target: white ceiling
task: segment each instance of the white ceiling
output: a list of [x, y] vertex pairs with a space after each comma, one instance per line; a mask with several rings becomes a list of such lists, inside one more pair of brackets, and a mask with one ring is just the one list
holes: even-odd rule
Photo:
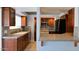
[[72, 8], [73, 7], [41, 7], [41, 14], [59, 14], [67, 12], [68, 10]]
[[25, 16], [28, 15], [24, 12], [36, 12], [37, 10], [37, 8], [35, 7], [14, 7], [12, 8], [16, 10], [16, 14], [23, 16], [23, 15]]
[[[59, 15], [59, 14], [67, 12], [69, 9], [74, 8], [72, 7], [43, 7], [39, 8], [41, 9], [41, 14], [55, 14]], [[23, 15], [26, 16], [27, 15], [26, 12], [37, 12], [37, 7], [12, 7], [16, 10], [16, 14], [23, 16]]]

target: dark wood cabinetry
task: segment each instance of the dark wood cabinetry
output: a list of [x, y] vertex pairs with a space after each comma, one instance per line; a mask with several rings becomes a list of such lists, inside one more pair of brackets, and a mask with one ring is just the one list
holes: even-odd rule
[[66, 31], [70, 32], [73, 32], [74, 30], [74, 8], [68, 11], [68, 22], [67, 20], [68, 24], [67, 23], [68, 30]]
[[29, 39], [29, 35], [27, 34], [23, 36], [18, 38], [17, 41], [17, 49], [18, 51], [22, 51], [26, 48], [30, 41]]
[[28, 33], [24, 34], [24, 35], [17, 38], [14, 37], [10, 38], [12, 37], [4, 38], [3, 39], [3, 44], [2, 42], [3, 46], [1, 47], [3, 47], [3, 51], [24, 51], [24, 50], [28, 45], [30, 42], [31, 37], [30, 39], [31, 36], [30, 35], [31, 32]]
[[73, 33], [74, 29], [74, 8], [73, 8], [69, 10], [68, 13], [60, 17], [60, 19], [66, 19], [66, 32], [68, 32]]
[[2, 7], [2, 21], [3, 19], [2, 23], [3, 21], [3, 26], [15, 26], [15, 10], [13, 8], [7, 7]]
[[48, 18], [41, 18], [41, 28], [43, 28], [47, 29], [54, 26], [55, 23], [53, 22], [55, 22], [54, 19], [55, 18], [50, 18], [52, 17]]
[[12, 8], [10, 8], [10, 26], [15, 26], [15, 10]]
[[3, 46], [2, 44], [2, 50], [5, 51], [17, 51], [17, 40], [16, 39], [12, 39], [8, 38], [10, 39], [5, 39], [1, 40], [4, 42], [2, 42]]
[[70, 9], [68, 12], [68, 14], [64, 15], [63, 16], [65, 17], [66, 21], [66, 32], [70, 32], [73, 33], [74, 29], [74, 8]]
[[27, 20], [26, 16], [21, 16], [21, 26], [27, 26]]

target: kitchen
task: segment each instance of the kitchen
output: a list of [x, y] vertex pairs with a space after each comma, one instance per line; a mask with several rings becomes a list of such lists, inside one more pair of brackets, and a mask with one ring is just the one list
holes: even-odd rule
[[[30, 12], [31, 10], [31, 8], [25, 8], [27, 9], [24, 8], [23, 9], [22, 8], [15, 7], [17, 8], [13, 7], [2, 7], [2, 30], [3, 28], [2, 32], [3, 36], [2, 37], [2, 50], [5, 51], [22, 51], [27, 50], [25, 51], [29, 50], [33, 50], [30, 48], [32, 47], [32, 43], [30, 42], [34, 42], [34, 44], [36, 44], [33, 38], [32, 39], [34, 32], [31, 28], [30, 24], [27, 23], [30, 22], [27, 16], [26, 15], [33, 12], [35, 14], [37, 13], [34, 11]], [[30, 11], [25, 11], [28, 9], [30, 9]], [[34, 46], [34, 51], [36, 49]], [[24, 10], [23, 10], [24, 9], [26, 9]]]
[[[74, 29], [75, 25], [75, 21], [74, 23], [75, 19], [75, 7], [41, 7], [40, 10], [41, 10], [41, 14], [45, 15], [42, 17], [41, 18], [41, 23], [40, 32], [40, 36], [41, 40], [40, 38], [42, 48], [46, 43], [43, 42], [52, 42], [57, 41], [62, 42], [60, 41], [64, 42], [68, 42], [66, 41], [73, 42], [74, 42], [74, 46], [76, 47], [78, 42], [78, 36], [76, 34], [74, 35], [75, 31], [74, 33], [75, 29], [74, 31], [75, 27]], [[76, 38], [75, 36], [76, 35]]]
[[[38, 51], [42, 49], [45, 50], [49, 50], [47, 49], [52, 50], [53, 50], [54, 47], [52, 47], [52, 45], [54, 46], [59, 45], [61, 45], [61, 46], [62, 48], [59, 50], [63, 49], [64, 44], [68, 44], [68, 42], [73, 45], [75, 51], [75, 47], [77, 47], [79, 41], [78, 40], [78, 31], [77, 33], [78, 29], [78, 21], [77, 16], [79, 15], [75, 14], [79, 11], [74, 7], [1, 7], [2, 9], [2, 23], [1, 21], [2, 25], [2, 51], [36, 51], [36, 50]], [[56, 42], [60, 43], [58, 45], [55, 42]], [[50, 49], [50, 45], [52, 48]], [[49, 48], [45, 48], [45, 47], [49, 47]], [[49, 42], [49, 44], [46, 43]], [[62, 43], [63, 43], [62, 45], [60, 44]], [[50, 43], [52, 42], [52, 44]], [[53, 44], [54, 42], [55, 44]], [[70, 47], [72, 47], [71, 45]], [[48, 45], [45, 45], [46, 44]]]

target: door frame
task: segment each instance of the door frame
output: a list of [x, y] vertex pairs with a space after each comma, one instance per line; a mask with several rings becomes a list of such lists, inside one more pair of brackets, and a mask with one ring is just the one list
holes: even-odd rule
[[36, 28], [37, 24], [36, 25], [35, 22], [38, 23], [35, 21], [37, 21], [35, 16], [34, 19], [34, 41], [36, 41], [36, 31], [37, 29]]
[[0, 6], [0, 51], [2, 51], [2, 8]]

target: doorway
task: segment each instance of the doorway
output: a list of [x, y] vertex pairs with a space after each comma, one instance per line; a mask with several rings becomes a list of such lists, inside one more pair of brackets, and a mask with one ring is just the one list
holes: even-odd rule
[[34, 17], [34, 41], [36, 41], [36, 17]]

